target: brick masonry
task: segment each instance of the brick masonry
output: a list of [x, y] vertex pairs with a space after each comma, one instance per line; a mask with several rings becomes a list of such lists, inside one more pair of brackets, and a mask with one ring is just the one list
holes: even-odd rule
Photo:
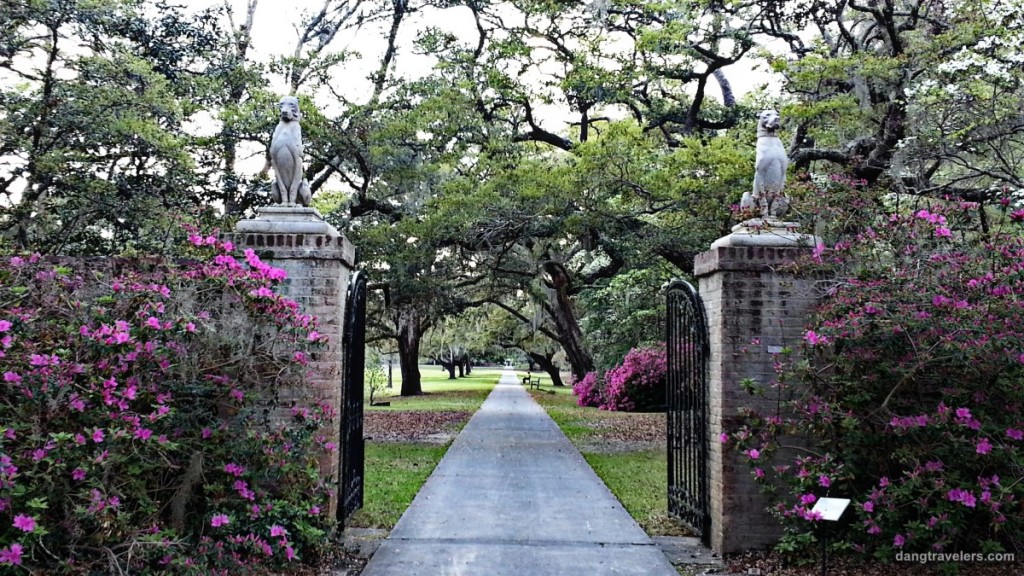
[[[223, 240], [231, 240], [239, 250], [252, 248], [263, 262], [287, 271], [287, 277], [278, 288], [279, 293], [297, 302], [305, 312], [318, 318], [320, 333], [328, 338], [327, 343], [313, 355], [308, 365], [309, 372], [306, 390], [292, 392], [305, 400], [326, 401], [340, 415], [342, 406], [341, 365], [343, 356], [342, 344], [346, 297], [349, 280], [355, 261], [355, 248], [344, 236], [303, 234], [241, 233], [223, 234]], [[339, 470], [339, 451], [323, 455], [321, 462], [322, 469], [336, 486]], [[340, 438], [340, 419], [336, 418], [324, 433], [330, 438]], [[336, 514], [337, 499], [335, 493], [331, 498], [329, 514]]]
[[779, 269], [807, 252], [808, 248], [762, 246], [714, 248], [696, 257], [694, 268], [708, 319], [710, 345], [708, 410], [709, 416], [709, 447], [708, 466], [711, 515], [711, 546], [717, 553], [731, 553], [774, 544], [781, 534], [780, 526], [767, 510], [767, 500], [758, 489], [744, 456], [719, 441], [720, 434], [734, 428], [742, 407], [775, 412], [778, 400], [770, 394], [756, 397], [743, 390], [739, 383], [748, 377], [765, 386], [775, 379], [773, 352], [784, 346], [790, 346], [796, 351], [803, 336], [805, 319], [817, 302], [814, 279], [796, 278]]

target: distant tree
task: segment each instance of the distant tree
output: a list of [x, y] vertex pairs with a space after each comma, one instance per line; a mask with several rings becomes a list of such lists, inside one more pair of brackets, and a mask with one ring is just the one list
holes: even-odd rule
[[6, 28], [0, 38], [0, 70], [11, 80], [0, 87], [0, 197], [0, 228], [8, 242], [17, 247], [47, 252], [98, 253], [126, 250], [165, 251], [178, 228], [178, 215], [200, 215], [205, 209], [192, 190], [198, 183], [194, 158], [189, 154], [191, 139], [182, 127], [203, 110], [192, 102], [202, 100], [202, 84], [192, 65], [216, 49], [219, 30], [206, 13], [190, 17], [165, 4], [154, 5], [150, 17], [143, 16], [141, 2], [96, 1], [5, 3], [1, 9]]

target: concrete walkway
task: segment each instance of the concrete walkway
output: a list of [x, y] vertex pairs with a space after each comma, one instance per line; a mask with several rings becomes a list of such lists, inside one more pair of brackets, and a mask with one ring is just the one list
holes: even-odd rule
[[487, 400], [459, 435], [411, 505], [362, 572], [362, 576], [576, 576], [627, 575], [648, 576], [678, 576], [672, 565], [616, 500], [544, 410], [530, 398], [513, 371], [507, 370]]

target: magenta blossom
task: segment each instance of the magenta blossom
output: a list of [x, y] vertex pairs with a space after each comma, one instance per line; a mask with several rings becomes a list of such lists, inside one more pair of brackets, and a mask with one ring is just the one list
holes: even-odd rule
[[33, 517], [22, 514], [20, 514], [14, 517], [13, 526], [18, 529], [28, 533], [35, 531], [37, 525], [36, 521]]
[[210, 525], [213, 527], [218, 527], [226, 525], [230, 523], [229, 517], [225, 514], [215, 514], [211, 519]]

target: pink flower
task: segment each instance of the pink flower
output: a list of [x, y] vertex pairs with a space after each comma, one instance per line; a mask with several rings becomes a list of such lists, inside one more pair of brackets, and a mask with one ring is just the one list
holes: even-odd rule
[[255, 494], [248, 488], [247, 483], [243, 480], [238, 480], [233, 485], [234, 489], [238, 492], [240, 496], [248, 500], [255, 500]]
[[900, 548], [904, 546], [905, 542], [905, 539], [903, 535], [899, 534], [898, 534], [894, 537], [894, 541], [893, 543], [894, 547]]
[[11, 329], [12, 325], [13, 324], [9, 321], [5, 320], [0, 320], [0, 333], [9, 331]]
[[211, 519], [210, 523], [212, 527], [218, 527], [229, 524], [230, 520], [226, 514], [215, 514]]
[[291, 545], [287, 546], [286, 547], [285, 551], [287, 560], [290, 561], [294, 559], [296, 555], [295, 554], [294, 550]]
[[0, 564], [20, 565], [22, 561], [23, 548], [21, 544], [16, 543], [12, 543], [9, 548], [0, 549]]
[[760, 454], [759, 450], [755, 449], [752, 448], [747, 451], [746, 452], [750, 459], [755, 460], [759, 458]]
[[808, 344], [812, 346], [815, 346], [820, 344], [823, 345], [828, 343], [828, 339], [826, 336], [817, 334], [814, 330], [808, 330], [805, 335], [805, 339]]
[[951, 237], [951, 232], [949, 228], [942, 226], [937, 226], [934, 231], [934, 235], [937, 237]]
[[54, 355], [47, 356], [47, 355], [32, 354], [30, 357], [30, 365], [34, 366], [43, 367], [51, 365], [58, 365], [60, 361], [58, 356]]
[[270, 532], [270, 536], [273, 537], [285, 536], [287, 533], [286, 529], [279, 525], [275, 525], [277, 524], [271, 526]]
[[94, 430], [92, 435], [92, 439], [95, 443], [99, 443], [104, 441], [105, 437], [103, 429], [98, 428]]
[[991, 452], [992, 446], [989, 442], [987, 438], [982, 438], [977, 442], [976, 447], [976, 453], [981, 454], [987, 454]]
[[764, 478], [765, 474], [764, 470], [763, 469], [758, 467], [759, 468], [755, 468], [754, 472], [756, 477], [759, 478]]
[[309, 332], [307, 339], [312, 342], [317, 341], [320, 337], [320, 335], [316, 330]]
[[321, 511], [319, 507], [314, 505], [308, 510], [308, 514], [314, 516], [319, 515]]
[[807, 505], [812, 504], [817, 501], [817, 497], [813, 494], [803, 494], [800, 499], [802, 504]]
[[27, 533], [30, 533], [34, 531], [36, 527], [36, 521], [33, 517], [21, 514], [14, 517], [13, 526]]
[[256, 297], [271, 298], [275, 297], [273, 291], [267, 287], [263, 286], [255, 290], [250, 291], [250, 295]]
[[16, 383], [21, 381], [22, 377], [18, 373], [10, 371], [6, 371], [3, 376], [4, 382], [9, 382]]
[[1006, 435], [1015, 440], [1019, 441], [1024, 440], [1024, 431], [1017, 429], [1011, 428], [1006, 430]]
[[155, 317], [150, 317], [145, 321], [146, 325], [153, 329], [160, 330], [161, 328], [161, 323], [159, 319]]
[[864, 512], [870, 513], [874, 511], [874, 502], [872, 501], [867, 501], [862, 504], [862, 508]]
[[820, 475], [818, 481], [819, 485], [823, 487], [830, 487], [831, 483], [831, 479], [826, 475]]
[[80, 468], [76, 468], [72, 473], [73, 480], [78, 481], [84, 480], [86, 477], [86, 471]]
[[947, 492], [947, 498], [949, 501], [960, 502], [966, 506], [972, 508], [976, 507], [976, 498], [971, 492], [960, 489], [954, 489]]
[[236, 477], [241, 477], [245, 472], [245, 467], [234, 463], [229, 463], [224, 466], [224, 472], [231, 474]]
[[719, 437], [720, 442], [724, 444], [728, 442], [729, 438], [728, 434], [726, 433], [721, 433]]
[[812, 257], [815, 262], [821, 262], [821, 257], [825, 251], [825, 245], [822, 243], [818, 243], [814, 248], [812, 252]]

